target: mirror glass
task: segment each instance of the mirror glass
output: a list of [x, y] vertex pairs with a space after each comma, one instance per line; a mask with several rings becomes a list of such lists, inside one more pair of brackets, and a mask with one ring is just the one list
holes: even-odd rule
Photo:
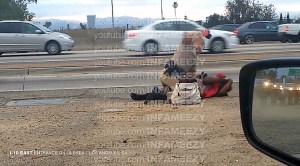
[[300, 158], [300, 87], [300, 67], [290, 67], [288, 68], [274, 68], [263, 70], [257, 72], [254, 87], [252, 116], [253, 128], [257, 137], [264, 143], [290, 155]]
[[37, 34], [41, 34], [44, 33], [40, 30], [35, 30], [35, 33]]

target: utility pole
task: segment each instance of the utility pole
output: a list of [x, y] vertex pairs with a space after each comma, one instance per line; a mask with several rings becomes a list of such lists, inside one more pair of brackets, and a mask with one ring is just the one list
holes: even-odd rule
[[174, 2], [172, 6], [173, 6], [175, 14], [175, 18], [177, 18], [176, 14], [176, 10], [178, 6], [178, 3], [176, 2]]
[[256, 13], [255, 12], [255, 0], [253, 0], [253, 12], [252, 21], [257, 21], [255, 18]]
[[163, 13], [163, 9], [162, 0], [161, 1], [161, 19], [164, 20]]
[[112, 12], [112, 19], [113, 29], [114, 27], [114, 13], [113, 0], [111, 0]]

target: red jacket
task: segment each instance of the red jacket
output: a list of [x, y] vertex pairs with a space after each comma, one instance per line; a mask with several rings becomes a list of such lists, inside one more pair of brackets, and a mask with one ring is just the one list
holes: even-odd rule
[[[203, 96], [206, 98], [212, 97], [218, 93], [219, 87], [219, 82], [214, 82], [216, 83], [213, 83], [212, 87], [208, 88], [210, 89], [205, 89], [203, 92]], [[215, 77], [220, 78], [226, 78], [225, 74], [221, 73], [219, 73], [215, 75], [217, 76]]]

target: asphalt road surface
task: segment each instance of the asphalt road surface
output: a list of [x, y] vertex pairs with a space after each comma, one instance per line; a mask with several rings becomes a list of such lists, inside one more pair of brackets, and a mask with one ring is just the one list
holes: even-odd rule
[[[15, 91], [22, 91], [45, 90], [71, 89], [79, 89], [102, 88], [108, 88], [112, 87], [117, 88], [127, 87], [150, 86], [160, 85], [159, 76], [159, 72], [133, 72], [122, 73], [96, 74], [87, 74], [59, 76], [51, 75], [53, 76], [31, 76], [9, 77], [4, 77], [0, 78], [0, 92]], [[236, 82], [238, 81], [238, 77], [240, 68], [235, 68], [231, 69], [221, 69], [211, 70], [205, 71], [210, 75], [212, 75], [219, 72], [226, 73], [227, 77], [232, 78]]]
[[[13, 63], [18, 63], [41, 62], [61, 62], [90, 60], [99, 59], [116, 59], [120, 58], [124, 59], [137, 58], [144, 58], [145, 56], [140, 52], [128, 52], [124, 50], [110, 50], [112, 51], [107, 50], [103, 51], [104, 50], [89, 50], [87, 51], [76, 51], [64, 52], [60, 55], [52, 56], [54, 55], [48, 55], [45, 53], [35, 53], [13, 54], [4, 54], [1, 56], [0, 64]], [[205, 52], [200, 56], [213, 56], [236, 55], [251, 54], [274, 53], [281, 53], [300, 52], [300, 43], [274, 43], [270, 44], [264, 44], [242, 45], [238, 46], [237, 48], [228, 50], [222, 54], [217, 55]], [[173, 53], [164, 53], [162, 54], [155, 57], [170, 55]]]
[[[28, 70], [26, 68], [22, 68], [22, 64], [28, 63], [43, 64], [58, 62], [68, 63], [71, 61], [78, 61], [78, 64], [84, 60], [126, 59], [135, 58], [144, 58], [141, 53], [133, 53], [120, 50], [116, 51], [99, 51], [79, 51], [62, 54], [64, 55], [50, 56], [40, 53], [16, 54], [5, 54], [0, 57], [1, 61], [0, 64], [0, 92], [19, 91], [45, 90], [68, 89], [104, 88], [113, 87], [125, 87], [148, 86], [160, 85], [159, 76], [159, 72], [162, 67], [160, 66], [151, 66], [147, 68], [139, 67], [133, 67], [129, 66], [125, 67], [118, 67], [113, 68], [109, 67], [95, 68], [95, 66], [88, 66], [82, 67], [76, 66], [64, 68], [49, 67], [45, 68], [35, 68]], [[230, 50], [225, 53], [216, 55], [205, 53], [200, 56], [213, 56], [220, 57], [233, 54], [237, 57], [247, 54], [257, 55], [270, 53], [270, 52], [287, 54], [292, 53], [300, 53], [300, 44], [284, 43], [286, 44], [278, 43], [273, 44], [264, 44], [242, 45], [233, 50]], [[202, 66], [200, 68], [199, 72], [206, 71], [210, 76], [221, 72], [226, 74], [228, 78], [232, 78], [236, 82], [238, 82], [240, 68], [245, 64], [254, 60], [241, 60], [235, 61], [234, 59], [231, 61], [219, 61], [219, 60], [207, 62]], [[1, 67], [7, 65], [16, 65], [17, 68], [9, 69]], [[170, 54], [163, 54], [164, 57], [172, 55]]]

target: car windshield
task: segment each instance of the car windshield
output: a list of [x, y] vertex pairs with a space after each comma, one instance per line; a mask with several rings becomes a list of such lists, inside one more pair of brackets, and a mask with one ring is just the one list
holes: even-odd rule
[[38, 23], [33, 23], [33, 25], [34, 25], [45, 32], [51, 32], [53, 31], [48, 28]]
[[[275, 161], [259, 153], [248, 144], [242, 130], [239, 109], [239, 76], [242, 66], [260, 59], [283, 56], [300, 56], [300, 18], [300, 0], [208, 0], [204, 1], [196, 0], [174, 1], [170, 0], [0, 0], [0, 165], [29, 165], [46, 166], [50, 165], [127, 166], [201, 165], [205, 166], [224, 165], [279, 165]], [[265, 82], [269, 85], [273, 81], [261, 79], [255, 86], [264, 87]], [[280, 24], [278, 28], [269, 24], [264, 22], [274, 22]], [[262, 23], [249, 29], [249, 24]], [[219, 27], [224, 25], [229, 27], [223, 30]], [[235, 25], [242, 25], [239, 29]]]
[[218, 26], [215, 26], [209, 29], [217, 30], [221, 29], [222, 26], [220, 25], [216, 25]]

